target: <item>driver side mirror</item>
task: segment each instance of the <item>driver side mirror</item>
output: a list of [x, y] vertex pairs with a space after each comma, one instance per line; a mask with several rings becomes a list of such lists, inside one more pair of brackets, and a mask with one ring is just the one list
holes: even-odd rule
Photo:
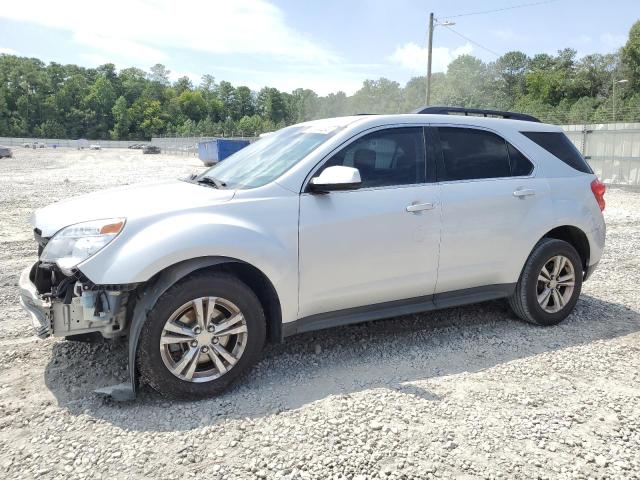
[[361, 187], [361, 177], [358, 169], [344, 166], [330, 166], [323, 170], [320, 175], [311, 179], [309, 183], [309, 190], [316, 193], [327, 193], [331, 191], [348, 190]]

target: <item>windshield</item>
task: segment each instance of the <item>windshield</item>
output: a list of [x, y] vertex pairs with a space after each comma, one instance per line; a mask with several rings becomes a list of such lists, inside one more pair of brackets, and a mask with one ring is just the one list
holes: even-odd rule
[[318, 146], [337, 132], [340, 127], [332, 126], [297, 125], [285, 128], [264, 137], [237, 152], [203, 173], [201, 177], [212, 177], [223, 184], [228, 188], [253, 188], [262, 186], [276, 179], [293, 166]]

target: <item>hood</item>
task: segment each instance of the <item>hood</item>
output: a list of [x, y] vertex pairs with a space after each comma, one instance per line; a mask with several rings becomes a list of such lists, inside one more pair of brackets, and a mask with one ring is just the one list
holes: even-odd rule
[[104, 190], [67, 199], [36, 210], [31, 220], [32, 225], [41, 230], [42, 237], [50, 237], [64, 227], [81, 222], [109, 218], [121, 217], [130, 219], [210, 205], [231, 200], [234, 195], [234, 190], [223, 190], [176, 180], [167, 182], [128, 186]]

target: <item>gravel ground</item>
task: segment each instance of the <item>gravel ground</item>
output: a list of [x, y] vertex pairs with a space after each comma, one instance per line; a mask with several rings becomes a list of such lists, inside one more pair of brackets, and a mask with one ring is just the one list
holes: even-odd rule
[[18, 307], [18, 273], [35, 259], [35, 245], [26, 220], [32, 209], [69, 196], [114, 185], [174, 177], [203, 168], [194, 157], [144, 156], [139, 151], [107, 150], [94, 152], [15, 150], [15, 159], [0, 159], [0, 477], [5, 478], [253, 478], [346, 479], [453, 478], [640, 478], [640, 255], [640, 194], [611, 189], [607, 194], [608, 239], [605, 255], [592, 279], [586, 283], [575, 312], [560, 326], [545, 329], [518, 322], [503, 302], [493, 302], [297, 336], [280, 345], [266, 347], [263, 360], [224, 396], [196, 402], [169, 402], [146, 389], [135, 403], [119, 404], [98, 398], [91, 390], [125, 380], [126, 349], [124, 344], [87, 344], [33, 338], [27, 315]]

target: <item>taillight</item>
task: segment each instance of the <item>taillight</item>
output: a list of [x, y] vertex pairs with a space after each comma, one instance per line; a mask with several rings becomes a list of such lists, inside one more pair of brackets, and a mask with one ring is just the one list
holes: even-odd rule
[[602, 212], [605, 208], [605, 201], [604, 196], [606, 189], [606, 185], [599, 180], [600, 179], [596, 179], [591, 182], [591, 189], [596, 200]]

